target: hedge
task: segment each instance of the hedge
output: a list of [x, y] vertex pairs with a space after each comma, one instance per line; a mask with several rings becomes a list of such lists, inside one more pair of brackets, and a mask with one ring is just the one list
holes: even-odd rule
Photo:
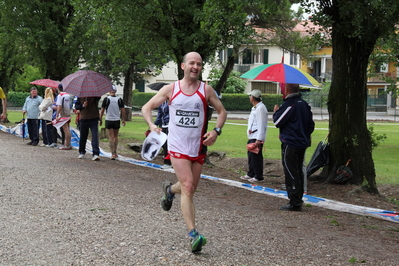
[[[223, 94], [221, 100], [226, 110], [231, 111], [250, 111], [252, 106], [249, 100], [249, 96], [246, 94]], [[139, 110], [147, 101], [153, 97], [157, 93], [152, 93], [134, 92], [132, 99], [133, 110]], [[23, 106], [26, 98], [30, 95], [29, 92], [8, 92], [8, 96], [7, 101], [9, 106]], [[275, 104], [280, 105], [283, 100], [281, 95], [266, 94], [262, 99], [267, 108], [269, 112], [272, 112]]]
[[16, 107], [14, 106], [21, 107], [24, 105], [25, 99], [31, 94], [28, 92], [19, 92], [9, 91], [7, 95], [7, 106]]
[[[221, 100], [224, 106], [227, 111], [250, 111], [252, 105], [249, 101], [249, 96], [246, 94], [222, 94], [222, 98]], [[132, 102], [134, 109], [140, 109], [147, 101], [153, 97], [157, 93], [151, 93], [135, 92], [133, 96]], [[274, 105], [279, 105], [283, 103], [282, 95], [267, 94], [262, 97], [263, 102], [266, 106], [269, 112], [273, 112]]]

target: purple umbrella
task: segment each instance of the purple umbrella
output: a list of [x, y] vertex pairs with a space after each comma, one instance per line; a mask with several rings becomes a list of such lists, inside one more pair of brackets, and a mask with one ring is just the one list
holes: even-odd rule
[[78, 97], [99, 97], [107, 93], [112, 91], [112, 83], [107, 77], [102, 74], [95, 72], [91, 70], [81, 70], [69, 75], [62, 80], [61, 83], [63, 87], [63, 91]]

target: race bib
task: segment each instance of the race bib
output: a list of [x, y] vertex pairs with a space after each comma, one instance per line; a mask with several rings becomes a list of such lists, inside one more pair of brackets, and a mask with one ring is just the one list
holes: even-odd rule
[[175, 124], [180, 127], [193, 128], [198, 128], [199, 126], [199, 121], [200, 115], [199, 111], [192, 111], [176, 110], [175, 120]]

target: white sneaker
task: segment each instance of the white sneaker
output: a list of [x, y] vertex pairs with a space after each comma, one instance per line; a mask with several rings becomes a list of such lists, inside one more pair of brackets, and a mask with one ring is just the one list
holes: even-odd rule
[[247, 175], [243, 176], [240, 176], [240, 179], [244, 180], [248, 180], [252, 178], [253, 177], [251, 177]]
[[97, 155], [94, 155], [92, 159], [92, 161], [99, 161], [100, 159], [101, 158]]
[[165, 164], [160, 168], [163, 169], [169, 169], [173, 168], [172, 165], [166, 164]]
[[247, 180], [252, 183], [263, 182], [264, 180], [265, 179], [260, 180], [254, 177], [255, 178], [251, 178]]
[[85, 154], [79, 154], [78, 159], [83, 159]]

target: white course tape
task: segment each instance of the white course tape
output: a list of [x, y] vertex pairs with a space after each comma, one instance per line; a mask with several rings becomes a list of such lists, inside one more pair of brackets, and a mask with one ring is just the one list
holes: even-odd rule
[[[345, 212], [360, 215], [373, 217], [393, 222], [399, 223], [399, 213], [395, 211], [388, 211], [380, 209], [372, 208], [349, 204], [341, 202], [308, 195], [303, 195], [303, 202], [309, 204], [337, 211]], [[206, 175], [201, 175], [202, 178], [210, 180], [227, 185], [245, 189], [255, 192], [277, 197], [288, 199], [286, 191], [279, 190], [252, 184], [244, 183], [232, 180], [219, 178]], [[169, 169], [161, 169], [160, 165], [123, 156], [120, 156], [115, 159], [137, 165], [174, 173], [173, 168]], [[71, 132], [72, 136], [71, 141], [71, 146], [78, 150], [80, 133], [77, 129], [71, 127]], [[21, 137], [20, 132], [20, 124], [13, 128], [6, 127], [0, 124], [0, 130]], [[100, 149], [100, 155], [106, 157], [110, 158], [112, 153], [106, 152]], [[87, 140], [86, 150], [91, 153], [91, 142]]]
[[[394, 211], [388, 211], [380, 209], [366, 207], [344, 203], [337, 201], [312, 196], [305, 194], [307, 195], [303, 195], [303, 200], [305, 204], [307, 203], [315, 206], [322, 207], [333, 210], [355, 214], [374, 217], [394, 222], [399, 223], [399, 213]], [[288, 199], [286, 191], [283, 191], [266, 187], [244, 183], [232, 180], [222, 179], [204, 175], [201, 177], [211, 180], [228, 185], [245, 189], [259, 193], [265, 194], [276, 197]]]

